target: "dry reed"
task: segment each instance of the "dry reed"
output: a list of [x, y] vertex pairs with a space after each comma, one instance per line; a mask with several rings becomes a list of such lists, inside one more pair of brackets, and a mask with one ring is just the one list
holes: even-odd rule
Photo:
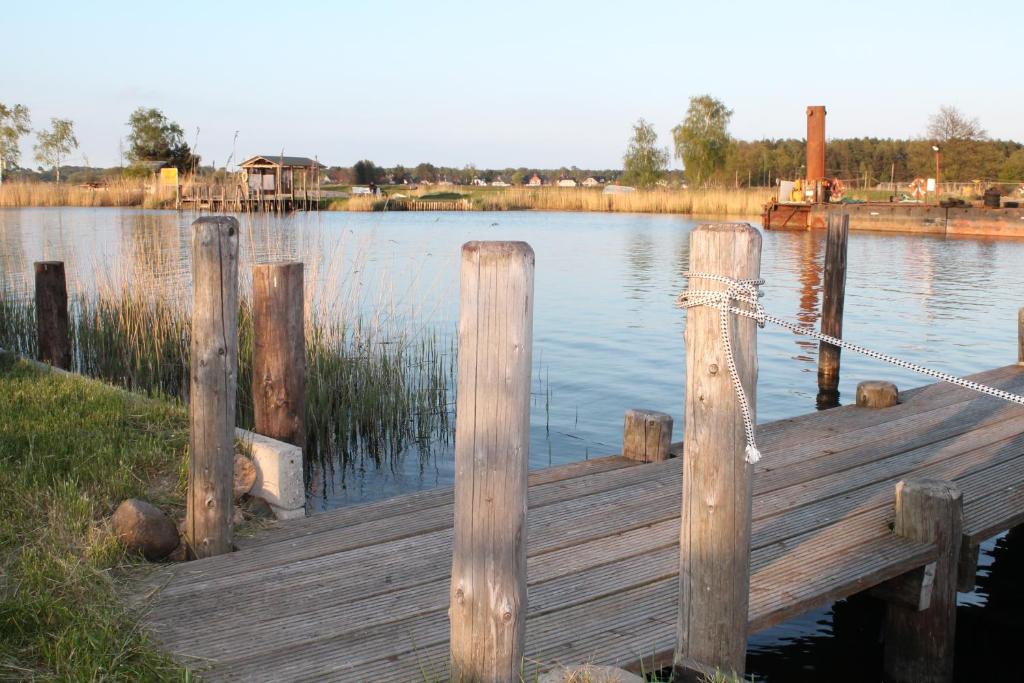
[[483, 210], [503, 210], [534, 209], [554, 211], [585, 211], [608, 212], [699, 214], [708, 215], [758, 215], [771, 193], [767, 190], [748, 189], [736, 190], [687, 190], [659, 189], [607, 194], [601, 191], [578, 188], [510, 188], [498, 192], [483, 194], [478, 198]]
[[42, 207], [65, 206], [92, 207], [113, 207], [144, 206], [148, 208], [156, 208], [161, 202], [155, 197], [147, 196], [145, 183], [137, 180], [118, 180], [100, 187], [95, 187], [43, 182], [4, 182], [0, 187], [0, 207], [8, 208], [21, 207]]
[[[470, 190], [465, 196], [471, 198], [474, 210], [492, 211], [527, 210], [594, 212], [659, 213], [675, 214], [752, 216], [761, 214], [764, 204], [771, 198], [771, 190], [759, 188], [727, 190], [720, 189], [696, 190], [659, 189], [607, 194], [598, 189], [545, 187], [541, 188], [517, 187], [499, 190], [477, 191]], [[343, 207], [350, 211], [374, 211], [387, 210], [387, 201], [378, 197], [361, 195], [351, 197]], [[420, 196], [436, 192], [436, 188], [422, 188], [410, 194]]]

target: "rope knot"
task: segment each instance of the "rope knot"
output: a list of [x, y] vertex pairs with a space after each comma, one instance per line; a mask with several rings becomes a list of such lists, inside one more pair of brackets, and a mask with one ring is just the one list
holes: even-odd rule
[[764, 283], [764, 279], [734, 279], [726, 276], [686, 271], [683, 276], [689, 279], [699, 278], [728, 285], [725, 290], [684, 290], [677, 299], [677, 306], [687, 309], [702, 306], [719, 309], [720, 332], [730, 376], [742, 415], [747, 446], [744, 451], [744, 459], [749, 465], [758, 462], [761, 454], [757, 447], [753, 420], [748, 397], [738, 373], [731, 341], [730, 314], [741, 315], [754, 320], [759, 327], [763, 328], [767, 320], [766, 313], [759, 299], [764, 295], [758, 288]]

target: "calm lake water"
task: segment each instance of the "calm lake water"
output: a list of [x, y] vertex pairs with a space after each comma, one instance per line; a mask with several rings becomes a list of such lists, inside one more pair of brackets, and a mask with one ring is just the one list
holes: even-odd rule
[[[515, 239], [528, 241], [537, 253], [531, 467], [542, 467], [616, 452], [620, 448], [623, 411], [630, 407], [652, 408], [674, 415], [678, 441], [683, 403], [683, 313], [674, 307], [688, 262], [688, 234], [700, 221], [679, 216], [521, 212], [499, 213], [330, 213], [243, 217], [242, 252], [245, 263], [284, 257], [304, 259], [320, 305], [341, 301], [366, 311], [411, 318], [450, 337], [458, 314], [459, 245], [473, 239]], [[1016, 311], [1024, 302], [1024, 242], [858, 233], [850, 235], [844, 337], [913, 361], [963, 375], [1016, 361]], [[66, 260], [72, 288], [90, 289], [97, 271], [126, 276], [135, 285], [181, 297], [189, 281], [189, 216], [168, 212], [69, 208], [0, 210], [0, 265], [7, 290], [29, 292], [33, 260]], [[876, 680], [881, 667], [876, 619], [869, 606], [844, 602], [752, 638], [750, 670], [773, 680]], [[1022, 680], [1018, 668], [1003, 664], [996, 648], [1022, 633], [1020, 575], [1024, 545], [1011, 534], [986, 545], [977, 593], [962, 596], [959, 665], [970, 662], [960, 681], [987, 673]], [[767, 311], [816, 327], [821, 309], [822, 232], [765, 232], [762, 266]], [[764, 422], [815, 410], [817, 344], [775, 328], [759, 332], [758, 420]], [[453, 483], [451, 448], [438, 448], [427, 462], [413, 455], [389, 468], [359, 467], [332, 473], [312, 486], [311, 507], [325, 509]], [[922, 377], [844, 352], [840, 400], [851, 402], [857, 381], [872, 378], [892, 379], [903, 389], [924, 383]]]

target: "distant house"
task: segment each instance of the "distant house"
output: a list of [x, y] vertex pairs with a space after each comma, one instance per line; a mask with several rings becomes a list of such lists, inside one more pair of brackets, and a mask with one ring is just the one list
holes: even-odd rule
[[603, 194], [607, 195], [620, 194], [624, 194], [628, 193], [635, 192], [635, 188], [630, 186], [614, 185], [608, 185], [603, 189]]
[[543, 181], [541, 177], [537, 174], [533, 174], [527, 183], [527, 186], [536, 187], [543, 185]]
[[370, 187], [364, 186], [351, 186], [351, 195], [369, 195], [374, 194]]
[[499, 179], [491, 182], [490, 185], [494, 187], [509, 187], [511, 184]]
[[588, 177], [582, 181], [582, 186], [587, 187], [595, 187], [600, 185], [602, 183], [593, 177]]
[[488, 185], [487, 181], [478, 177], [474, 177], [471, 184], [475, 186], [486, 186]]
[[276, 196], [290, 196], [313, 189], [323, 166], [316, 161], [306, 157], [271, 155], [259, 155], [248, 158], [240, 164], [244, 186], [250, 195], [261, 194], [265, 197]]
[[563, 178], [558, 181], [557, 184], [558, 187], [568, 188], [572, 188], [577, 187], [577, 183], [575, 179], [569, 178]]

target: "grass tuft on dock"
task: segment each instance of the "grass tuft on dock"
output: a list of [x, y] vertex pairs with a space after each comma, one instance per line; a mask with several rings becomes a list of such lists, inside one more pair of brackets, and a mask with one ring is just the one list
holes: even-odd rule
[[42, 371], [8, 354], [0, 354], [0, 504], [0, 521], [0, 680], [36, 680], [185, 681], [189, 675], [159, 651], [140, 627], [136, 615], [123, 606], [116, 595], [114, 575], [136, 560], [125, 555], [104, 522], [123, 498], [142, 497], [166, 508], [181, 508], [183, 496], [183, 467], [187, 445], [187, 413], [180, 407], [139, 397], [83, 379]]

